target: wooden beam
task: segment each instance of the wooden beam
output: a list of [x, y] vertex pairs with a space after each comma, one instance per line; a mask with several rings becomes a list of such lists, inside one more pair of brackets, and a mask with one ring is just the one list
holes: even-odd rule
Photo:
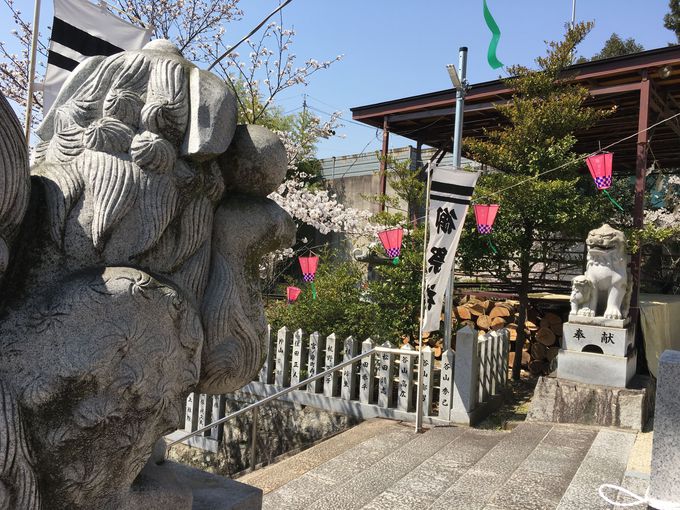
[[[647, 129], [649, 125], [649, 117], [651, 84], [645, 75], [641, 83], [640, 94], [640, 102], [638, 124], [636, 167], [636, 174], [633, 217], [633, 227], [642, 229], [644, 221], [644, 201], [647, 164], [647, 154], [649, 135]], [[641, 260], [641, 250], [639, 246], [638, 249], [631, 259], [631, 271], [633, 279], [633, 288], [631, 298], [631, 311], [632, 319], [637, 322], [640, 318], [639, 299]]]

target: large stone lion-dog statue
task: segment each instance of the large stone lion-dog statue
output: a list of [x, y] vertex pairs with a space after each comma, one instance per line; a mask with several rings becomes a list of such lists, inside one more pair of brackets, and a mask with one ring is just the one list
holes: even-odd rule
[[238, 126], [235, 95], [220, 79], [185, 60], [171, 43], [158, 39], [139, 51], [89, 58], [74, 70], [37, 132], [39, 137], [29, 178], [27, 147], [20, 127], [6, 100], [0, 95], [0, 443], [0, 510], [148, 509], [149, 491], [158, 491], [152, 499], [166, 510], [191, 509], [191, 496], [173, 498], [146, 484], [142, 472], [159, 438], [183, 425], [185, 400], [190, 391], [221, 394], [240, 388], [256, 375], [262, 362], [265, 321], [259, 289], [258, 267], [263, 255], [293, 242], [295, 225], [289, 215], [267, 197], [283, 180], [287, 167], [284, 145], [268, 130], [255, 126]]
[[570, 299], [572, 315], [587, 317], [603, 317], [607, 319], [625, 319], [628, 315], [632, 285], [630, 274], [628, 270], [629, 258], [626, 251], [626, 241], [623, 233], [606, 224], [601, 227], [590, 231], [586, 240], [587, 250], [587, 261], [585, 274], [574, 278], [572, 284], [572, 291]]

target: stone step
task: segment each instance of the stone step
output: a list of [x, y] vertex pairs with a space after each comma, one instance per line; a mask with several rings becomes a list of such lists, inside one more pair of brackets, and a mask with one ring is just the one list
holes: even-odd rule
[[[451, 485], [490, 450], [495, 446], [508, 434], [490, 431], [467, 429], [446, 447], [441, 449], [418, 466], [411, 472], [399, 479], [390, 487], [363, 507], [368, 510], [413, 510], [427, 508]], [[437, 433], [439, 429], [435, 429], [430, 433]]]
[[308, 510], [348, 510], [361, 508], [390, 487], [402, 473], [410, 473], [414, 476], [420, 476], [418, 469], [421, 464], [439, 452], [447, 449], [459, 439], [466, 429], [454, 427], [435, 428], [422, 434], [417, 435], [410, 441], [365, 469], [345, 477], [343, 483], [308, 506]]
[[[263, 499], [263, 510], [301, 509], [314, 502], [340, 485], [344, 484], [346, 480], [365, 470], [401, 446], [417, 438], [411, 425], [399, 423], [395, 425], [389, 425], [385, 432], [374, 436], [338, 454], [315, 468], [292, 480], [266, 495]], [[353, 429], [338, 436], [339, 440], [346, 434], [351, 434]], [[321, 443], [313, 448], [323, 448], [325, 443]]]
[[463, 474], [427, 508], [446, 510], [481, 510], [495, 494], [496, 490], [503, 485], [549, 433], [553, 427], [549, 425], [535, 424], [522, 424], [508, 434], [482, 458]]
[[547, 510], [556, 508], [585, 456], [586, 456], [597, 433], [596, 429], [572, 426], [555, 426], [517, 468], [515, 472], [495, 494], [483, 510]]
[[372, 419], [363, 422], [345, 432], [338, 434], [296, 454], [273, 464], [239, 477], [238, 481], [261, 489], [265, 495], [300, 476], [351, 448], [379, 434], [385, 434], [391, 431], [402, 430], [403, 426], [397, 422], [381, 419]]
[[610, 505], [600, 498], [597, 490], [600, 485], [606, 483], [620, 485], [626, 470], [628, 459], [636, 437], [635, 433], [613, 430], [601, 429], [598, 433], [589, 450], [557, 506], [557, 510], [600, 510], [609, 509]]

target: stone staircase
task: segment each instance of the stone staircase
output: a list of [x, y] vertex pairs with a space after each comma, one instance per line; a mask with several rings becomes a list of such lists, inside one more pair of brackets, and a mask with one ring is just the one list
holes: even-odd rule
[[263, 508], [272, 510], [325, 509], [418, 510], [422, 509], [497, 510], [529, 509], [586, 510], [611, 508], [596, 493], [601, 483], [632, 484], [631, 489], [644, 492], [645, 482], [627, 476], [626, 468], [637, 434], [618, 430], [536, 423], [523, 423], [510, 432], [490, 431], [460, 427], [435, 427], [422, 434], [414, 434], [412, 426], [387, 420], [373, 419], [276, 464], [241, 477], [238, 481], [262, 488], [264, 492]]

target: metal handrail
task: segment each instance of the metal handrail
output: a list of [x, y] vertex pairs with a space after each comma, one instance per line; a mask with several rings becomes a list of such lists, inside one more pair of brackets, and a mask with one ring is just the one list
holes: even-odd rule
[[[226, 422], [230, 420], [254, 410], [295, 390], [312, 382], [322, 378], [338, 370], [355, 363], [365, 357], [375, 353], [389, 353], [401, 355], [418, 356], [418, 351], [413, 351], [402, 349], [396, 349], [377, 346], [373, 348], [339, 364], [294, 385], [247, 406], [203, 427], [167, 444], [167, 448], [175, 445], [202, 433]], [[419, 378], [417, 386], [419, 394], [421, 394], [421, 381]], [[416, 432], [420, 431], [416, 426]]]

